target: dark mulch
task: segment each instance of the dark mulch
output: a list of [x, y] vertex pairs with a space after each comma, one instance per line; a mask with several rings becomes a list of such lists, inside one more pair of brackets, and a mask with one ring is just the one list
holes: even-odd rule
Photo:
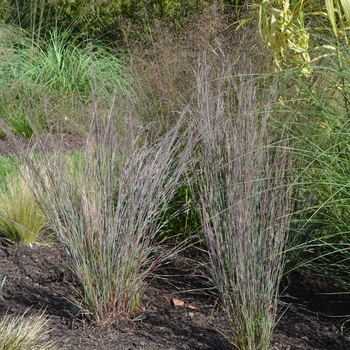
[[[64, 264], [59, 250], [53, 245], [46, 245], [29, 247], [17, 246], [0, 248], [0, 282], [6, 276], [4, 291], [6, 296], [0, 302], [0, 314], [20, 314], [30, 307], [34, 310], [46, 309], [46, 313], [50, 316], [49, 326], [52, 339], [56, 340], [62, 350], [98, 349], [103, 350], [112, 349], [121, 350], [136, 349], [161, 350], [190, 349], [224, 349], [227, 344], [219, 329], [228, 329], [225, 317], [218, 306], [218, 301], [213, 291], [197, 289], [205, 287], [205, 280], [192, 264], [187, 264], [185, 258], [178, 259], [161, 270], [163, 278], [154, 278], [143, 296], [141, 314], [120, 322], [116, 325], [108, 327], [97, 326], [78, 314], [73, 320], [71, 316], [76, 310], [70, 301], [74, 298], [74, 286], [78, 287], [77, 280]], [[283, 303], [289, 305], [275, 331], [271, 349], [278, 350], [296, 349], [311, 350], [343, 350], [350, 349], [349, 332], [341, 333], [344, 318], [329, 317], [348, 313], [348, 299], [335, 294], [327, 295], [322, 293], [330, 290], [334, 292], [338, 286], [306, 273], [296, 273], [284, 279], [281, 287]], [[175, 307], [171, 301], [175, 298], [185, 302], [184, 306]]]

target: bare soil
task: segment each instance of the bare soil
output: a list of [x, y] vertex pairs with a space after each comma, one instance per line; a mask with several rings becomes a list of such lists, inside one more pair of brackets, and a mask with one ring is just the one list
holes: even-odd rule
[[[149, 350], [212, 349], [228, 349], [228, 344], [221, 333], [229, 328], [225, 316], [221, 310], [214, 290], [208, 288], [207, 281], [200, 270], [190, 261], [188, 256], [175, 259], [171, 264], [164, 267], [159, 271], [160, 276], [152, 278], [142, 300], [141, 313], [112, 326], [98, 326], [81, 315], [71, 302], [75, 297], [74, 288], [79, 288], [79, 283], [63, 261], [61, 251], [54, 245], [47, 245], [28, 247], [18, 245], [9, 247], [0, 247], [0, 282], [6, 276], [3, 298], [0, 302], [0, 316], [7, 314], [21, 314], [30, 307], [32, 311], [43, 309], [50, 318], [48, 325], [51, 338], [56, 341], [61, 350], [117, 349], [124, 350], [145, 349]], [[344, 295], [322, 293], [339, 290], [337, 285], [305, 272], [298, 272], [284, 279], [281, 285], [281, 301], [286, 307], [281, 307], [281, 319], [275, 330], [271, 350], [345, 350], [350, 349], [350, 334], [346, 328], [346, 318], [337, 316], [349, 313], [349, 299]], [[174, 306], [173, 299], [184, 301], [184, 306]]]

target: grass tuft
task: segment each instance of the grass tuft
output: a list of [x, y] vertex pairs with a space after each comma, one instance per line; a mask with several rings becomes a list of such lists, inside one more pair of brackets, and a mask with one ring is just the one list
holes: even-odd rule
[[47, 220], [33, 194], [24, 179], [18, 175], [16, 176], [11, 175], [6, 178], [6, 186], [3, 186], [0, 193], [0, 230], [2, 238], [8, 244], [20, 243], [28, 245], [37, 241], [39, 237], [43, 235], [48, 229], [48, 225]]
[[28, 316], [26, 312], [21, 316], [6, 315], [0, 322], [0, 348], [6, 350], [31, 350], [35, 349], [46, 350], [53, 350], [57, 349], [53, 343], [48, 340], [48, 332], [44, 330], [47, 323], [47, 318], [41, 313]]
[[[92, 101], [92, 91], [101, 92], [108, 104], [115, 92], [128, 94], [130, 81], [125, 71], [123, 59], [101, 43], [84, 40], [80, 37], [72, 39], [72, 29], [61, 30], [57, 27], [52, 29], [45, 40], [38, 38], [31, 38], [30, 34], [8, 25], [0, 25], [0, 38], [4, 36], [4, 40], [0, 43], [0, 53], [2, 53], [2, 59], [0, 63], [0, 90], [4, 100], [0, 108], [0, 113], [15, 134], [29, 138], [34, 134], [32, 128], [40, 127], [43, 131], [64, 125], [66, 129], [77, 132], [82, 125], [89, 125], [91, 120], [88, 113], [84, 107]], [[51, 118], [47, 119], [49, 113]]]
[[307, 267], [315, 273], [334, 280], [343, 286], [345, 291], [349, 290], [350, 285], [349, 272], [349, 249], [350, 245], [349, 234], [350, 229], [349, 224], [350, 186], [349, 188], [350, 164], [349, 151], [350, 147], [349, 124], [350, 100], [349, 77], [348, 73], [350, 68], [349, 63], [350, 53], [345, 47], [339, 55], [330, 55], [320, 49], [324, 55], [313, 68], [313, 79], [304, 79], [294, 74], [293, 88], [285, 93], [285, 107], [294, 115], [295, 121], [290, 127], [294, 134], [294, 151], [299, 163], [298, 185], [300, 189], [298, 199], [301, 205], [297, 227], [297, 244], [291, 248], [291, 253], [296, 259], [290, 269]]

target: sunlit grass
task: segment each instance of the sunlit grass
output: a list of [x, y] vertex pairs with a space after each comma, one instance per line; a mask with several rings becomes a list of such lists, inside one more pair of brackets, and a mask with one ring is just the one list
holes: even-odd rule
[[2, 240], [9, 244], [21, 243], [27, 245], [36, 242], [48, 229], [48, 225], [47, 220], [39, 206], [30, 189], [23, 179], [18, 173], [16, 176], [12, 175], [6, 178], [6, 186], [3, 187], [0, 192], [0, 231]]
[[[339, 282], [346, 288], [350, 288], [349, 268], [350, 196], [349, 178], [350, 174], [350, 147], [349, 120], [348, 116], [350, 111], [349, 66], [350, 53], [345, 48], [340, 56], [326, 56], [313, 67], [313, 80], [306, 80], [294, 75], [294, 90], [286, 94], [286, 101], [285, 105], [295, 117], [295, 122], [289, 125], [294, 135], [294, 152], [299, 164], [298, 186], [299, 190], [299, 201], [302, 205], [299, 211], [297, 226], [297, 241], [291, 249], [291, 256], [297, 257], [290, 269], [306, 266], [318, 274], [322, 274]], [[295, 98], [290, 98], [293, 93]]]
[[57, 349], [53, 342], [49, 341], [48, 332], [45, 328], [47, 324], [47, 318], [41, 313], [30, 315], [27, 311], [23, 316], [5, 315], [0, 322], [0, 348], [5, 350], [31, 350], [35, 349], [46, 350], [53, 350]]

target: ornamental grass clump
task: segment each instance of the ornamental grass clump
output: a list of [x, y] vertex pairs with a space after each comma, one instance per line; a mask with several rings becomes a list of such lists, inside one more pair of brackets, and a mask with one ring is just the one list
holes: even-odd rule
[[116, 91], [126, 94], [131, 93], [130, 84], [130, 77], [125, 73], [124, 60], [121, 55], [117, 56], [111, 49], [99, 42], [88, 41], [79, 35], [72, 37], [73, 28], [62, 30], [57, 26], [48, 32], [45, 38], [31, 36], [32, 32], [27, 32], [16, 27], [0, 23], [0, 52], [1, 56], [0, 67], [0, 89], [2, 100], [0, 107], [0, 114], [15, 134], [22, 137], [31, 138], [33, 134], [33, 122], [36, 128], [40, 126], [43, 132], [49, 129], [57, 129], [58, 125], [66, 132], [86, 134], [90, 123], [88, 106], [92, 105], [92, 90], [103, 91], [103, 96], [107, 106]]
[[301, 190], [298, 198], [302, 205], [302, 219], [299, 224], [299, 245], [291, 249], [294, 257], [298, 251], [300, 258], [293, 268], [300, 267], [306, 268], [317, 274], [333, 280], [342, 285], [345, 294], [350, 290], [349, 265], [350, 256], [349, 252], [350, 242], [349, 236], [350, 228], [350, 185], [349, 181], [350, 173], [350, 143], [349, 124], [350, 102], [349, 74], [350, 68], [349, 60], [350, 56], [350, 51], [344, 47], [341, 51], [331, 55], [326, 50], [320, 50], [323, 58], [318, 60], [313, 68], [313, 79], [302, 79], [299, 75], [294, 75], [293, 86], [295, 90], [286, 91], [284, 97], [285, 105], [295, 116], [295, 121], [290, 127], [293, 132], [295, 153], [301, 165], [298, 180]]
[[15, 176], [12, 174], [7, 177], [5, 181], [6, 186], [3, 186], [0, 191], [0, 239], [9, 244], [21, 243], [27, 245], [34, 243], [46, 233], [49, 229], [47, 220], [33, 194], [24, 179], [17, 174]]
[[287, 176], [291, 166], [288, 152], [287, 141], [283, 140], [283, 130], [273, 130], [269, 124], [276, 95], [272, 88], [276, 82], [269, 76], [251, 74], [252, 64], [249, 58], [241, 56], [241, 65], [225, 66], [221, 72], [215, 73], [213, 68], [205, 58], [197, 70], [197, 96], [196, 119], [201, 136], [199, 149], [198, 194], [200, 203], [199, 212], [208, 249], [212, 276], [231, 326], [232, 334], [228, 336], [233, 348], [240, 350], [267, 350], [276, 321], [278, 289], [284, 266], [284, 251], [287, 240], [289, 223], [292, 208], [290, 180]]
[[[133, 127], [129, 124], [121, 137], [117, 130], [117, 119], [112, 108], [108, 115], [99, 115], [96, 102], [96, 109], [92, 119], [91, 128], [83, 155], [79, 160], [73, 163], [53, 140], [51, 146], [49, 141], [37, 144], [37, 151], [41, 154], [39, 163], [24, 149], [16, 148], [21, 154], [30, 175], [23, 174], [40, 204], [67, 256], [67, 262], [80, 280], [82, 288], [75, 302], [98, 323], [111, 323], [128, 314], [138, 313], [140, 305], [140, 296], [146, 284], [146, 278], [165, 258], [174, 254], [174, 249], [159, 249], [156, 239], [165, 223], [162, 218], [168, 209], [171, 200], [182, 184], [183, 174], [189, 160], [192, 147], [191, 137], [184, 126], [183, 120], [156, 142], [149, 144], [145, 135], [133, 138]], [[16, 147], [21, 145], [8, 134]]]
[[42, 312], [29, 316], [27, 311], [23, 315], [19, 316], [9, 315], [5, 315], [0, 322], [0, 349], [9, 350], [31, 350], [35, 349], [46, 350], [53, 350], [57, 349], [53, 342], [49, 340], [48, 331], [44, 330], [47, 324], [47, 319]]

